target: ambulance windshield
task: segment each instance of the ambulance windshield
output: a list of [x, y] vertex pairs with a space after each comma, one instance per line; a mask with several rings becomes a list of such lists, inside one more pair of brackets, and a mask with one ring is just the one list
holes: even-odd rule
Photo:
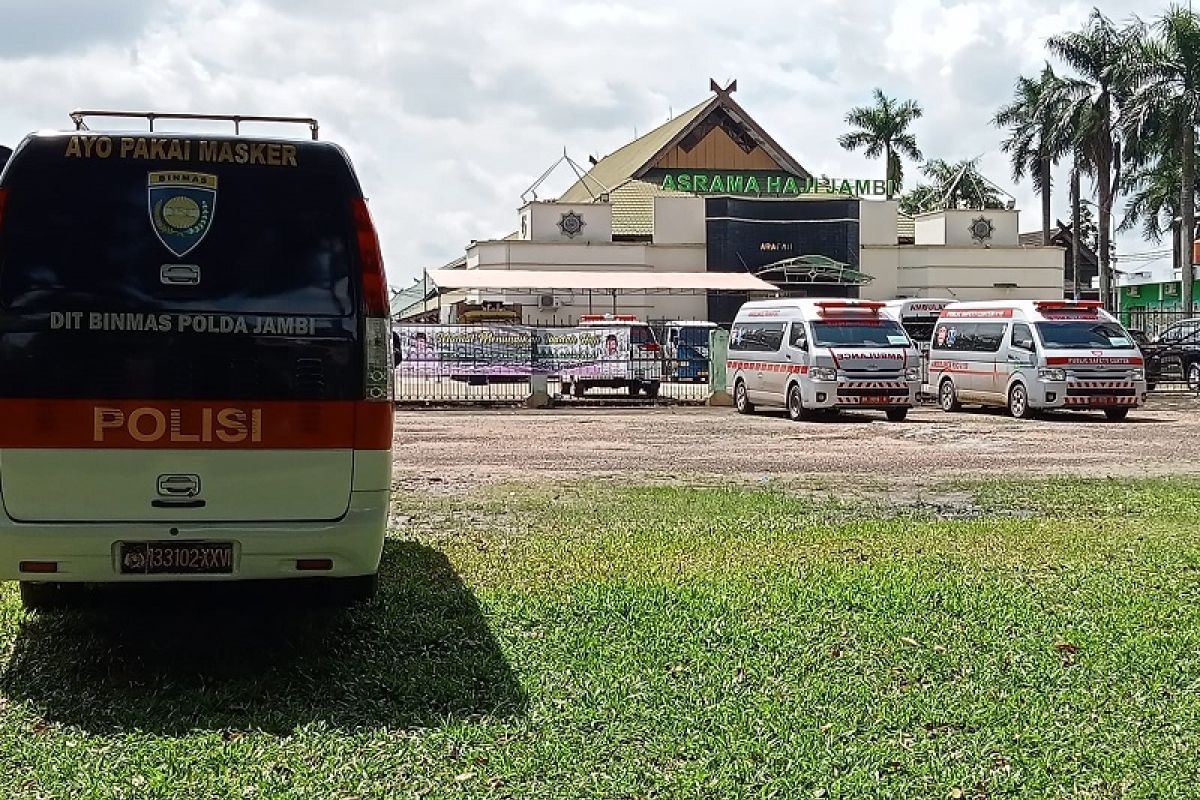
[[889, 320], [859, 321], [834, 322], [824, 321], [812, 323], [813, 340], [816, 346], [825, 347], [908, 347], [910, 343], [909, 337], [897, 322]]
[[1131, 349], [1134, 345], [1127, 332], [1116, 323], [1099, 321], [1055, 321], [1035, 323], [1044, 345], [1048, 349]]

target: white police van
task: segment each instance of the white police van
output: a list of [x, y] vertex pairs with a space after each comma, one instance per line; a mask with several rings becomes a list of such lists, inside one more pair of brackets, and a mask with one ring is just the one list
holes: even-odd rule
[[964, 404], [1006, 407], [1013, 417], [1028, 418], [1040, 410], [1101, 410], [1111, 420], [1124, 420], [1130, 409], [1144, 403], [1147, 389], [1142, 353], [1126, 329], [1095, 301], [1056, 300], [1052, 301], [997, 301], [953, 303], [943, 308], [933, 334], [930, 353], [930, 379], [936, 386], [940, 407], [950, 413]]
[[814, 412], [850, 409], [882, 409], [890, 421], [902, 421], [915, 403], [920, 380], [919, 353], [899, 323], [883, 314], [884, 303], [849, 299], [814, 299], [792, 298], [748, 302], [739, 309], [730, 333], [727, 370], [738, 412], [750, 413], [758, 406], [784, 407], [793, 421], [811, 418]]
[[[388, 296], [379, 245], [362, 190], [343, 149], [316, 139], [316, 120], [287, 120], [310, 125], [314, 141], [191, 133], [120, 133], [86, 129], [77, 111], [75, 132], [33, 134], [20, 143], [0, 172], [0, 385], [0, 579], [18, 580], [27, 606], [52, 605], [81, 584], [312, 578], [319, 592], [358, 598], [374, 593], [389, 506], [393, 405]], [[207, 117], [241, 124], [248, 117]]]

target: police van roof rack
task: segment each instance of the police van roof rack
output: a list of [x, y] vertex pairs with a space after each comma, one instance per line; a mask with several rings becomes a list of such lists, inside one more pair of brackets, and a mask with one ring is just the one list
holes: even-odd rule
[[149, 131], [154, 132], [155, 120], [213, 120], [233, 122], [235, 135], [240, 135], [240, 125], [244, 122], [269, 122], [293, 124], [304, 124], [308, 126], [313, 140], [317, 140], [319, 126], [316, 118], [276, 116], [238, 115], [222, 115], [183, 113], [137, 112], [105, 111], [99, 110], [74, 110], [69, 115], [77, 130], [90, 130], [84, 120], [88, 117], [145, 118], [149, 120]]

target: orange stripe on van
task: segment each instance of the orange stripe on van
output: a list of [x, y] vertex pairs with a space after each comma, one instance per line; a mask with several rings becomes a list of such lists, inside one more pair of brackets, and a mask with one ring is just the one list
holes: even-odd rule
[[357, 401], [311, 402], [273, 401], [200, 401], [0, 399], [0, 448], [151, 449], [389, 449], [392, 441], [392, 404]]

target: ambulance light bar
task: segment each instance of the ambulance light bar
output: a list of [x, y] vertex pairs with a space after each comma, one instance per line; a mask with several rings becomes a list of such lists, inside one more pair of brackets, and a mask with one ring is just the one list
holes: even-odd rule
[[876, 301], [840, 300], [833, 300], [829, 301], [820, 301], [815, 304], [822, 315], [827, 315], [843, 313], [865, 312], [876, 315], [885, 307], [885, 303]]
[[1097, 310], [1101, 308], [1103, 304], [1098, 300], [1056, 300], [1052, 301], [1035, 301], [1035, 307], [1041, 310], [1045, 309], [1062, 310]]

